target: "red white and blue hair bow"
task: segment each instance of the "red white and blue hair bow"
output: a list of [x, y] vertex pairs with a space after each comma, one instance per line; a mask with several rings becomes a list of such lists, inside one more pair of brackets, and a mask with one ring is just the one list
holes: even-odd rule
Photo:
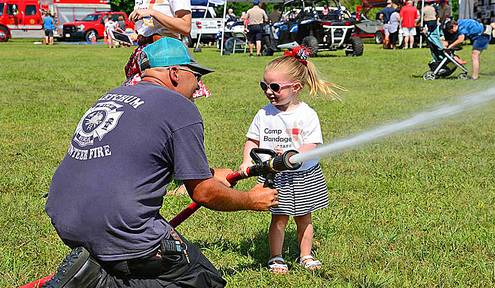
[[293, 57], [306, 66], [307, 64], [307, 59], [309, 58], [311, 51], [310, 49], [304, 46], [300, 45], [295, 47], [290, 50], [284, 52], [284, 56], [289, 57]]

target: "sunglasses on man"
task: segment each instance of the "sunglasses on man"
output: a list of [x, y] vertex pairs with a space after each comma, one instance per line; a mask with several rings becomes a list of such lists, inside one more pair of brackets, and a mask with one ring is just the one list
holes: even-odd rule
[[176, 67], [178, 71], [179, 70], [184, 71], [192, 73], [198, 82], [201, 80], [202, 74], [199, 73], [191, 70], [189, 69], [178, 67]]

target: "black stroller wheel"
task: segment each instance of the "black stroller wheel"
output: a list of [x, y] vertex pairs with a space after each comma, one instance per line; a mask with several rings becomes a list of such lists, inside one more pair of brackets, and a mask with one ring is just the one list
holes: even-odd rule
[[436, 78], [436, 76], [433, 71], [428, 71], [423, 74], [423, 79], [426, 80], [435, 80]]
[[469, 77], [467, 73], [463, 73], [459, 74], [457, 78], [462, 80], [466, 80], [470, 78]]

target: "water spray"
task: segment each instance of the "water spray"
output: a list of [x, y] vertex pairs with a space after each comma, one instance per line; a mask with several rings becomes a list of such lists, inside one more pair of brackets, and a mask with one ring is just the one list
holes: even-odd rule
[[[294, 150], [287, 151], [281, 155], [277, 155], [274, 151], [267, 149], [256, 148], [251, 151], [250, 155], [255, 164], [244, 171], [233, 172], [227, 176], [227, 181], [234, 185], [239, 180], [254, 176], [258, 176], [263, 175], [266, 179], [265, 186], [273, 187], [273, 180], [277, 172], [298, 169], [304, 161], [319, 159], [323, 157], [328, 157], [332, 155], [355, 147], [393, 134], [411, 129], [422, 124], [430, 123], [434, 121], [449, 117], [474, 108], [490, 101], [495, 100], [495, 87], [485, 91], [462, 97], [460, 103], [451, 105], [444, 105], [432, 111], [420, 113], [408, 119], [398, 122], [385, 125], [362, 133], [312, 150], [307, 152], [299, 153]], [[169, 222], [174, 228], [179, 225], [201, 206], [194, 202], [186, 208]], [[269, 160], [261, 161], [260, 153], [271, 157]]]
[[301, 163], [305, 161], [328, 157], [339, 152], [350, 149], [355, 147], [393, 134], [411, 129], [422, 124], [430, 123], [434, 121], [449, 117], [465, 111], [470, 110], [490, 101], [495, 100], [495, 87], [484, 91], [469, 95], [460, 98], [460, 103], [451, 105], [444, 105], [432, 111], [420, 113], [408, 119], [398, 122], [385, 125], [359, 134], [351, 137], [339, 140], [330, 144], [319, 147], [310, 151], [293, 155], [289, 159], [290, 164]]

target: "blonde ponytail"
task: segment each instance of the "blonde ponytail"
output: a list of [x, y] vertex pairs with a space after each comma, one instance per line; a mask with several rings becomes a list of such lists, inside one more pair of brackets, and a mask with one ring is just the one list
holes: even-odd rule
[[333, 99], [340, 100], [339, 94], [334, 89], [345, 90], [333, 83], [323, 80], [320, 75], [315, 66], [312, 62], [294, 57], [295, 56], [283, 56], [273, 60], [266, 65], [265, 71], [282, 71], [289, 76], [292, 80], [299, 81], [303, 86], [307, 85], [311, 96], [318, 95], [330, 96]]

